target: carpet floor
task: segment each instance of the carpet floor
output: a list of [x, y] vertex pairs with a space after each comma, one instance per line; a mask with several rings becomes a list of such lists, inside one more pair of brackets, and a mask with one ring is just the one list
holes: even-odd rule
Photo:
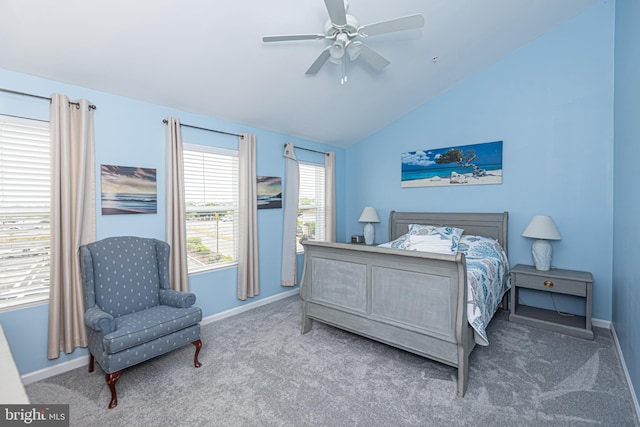
[[118, 407], [107, 410], [110, 394], [99, 365], [92, 375], [83, 367], [25, 386], [33, 404], [70, 404], [70, 423], [74, 426], [398, 426], [640, 426], [610, 330], [595, 328], [595, 339], [590, 341], [511, 323], [503, 312], [497, 314], [488, 328], [489, 347], [475, 347], [470, 358], [469, 388], [464, 398], [456, 396], [456, 369], [314, 321], [311, 332], [301, 336], [301, 301], [297, 295], [202, 326], [201, 369], [193, 368], [194, 346], [188, 346], [124, 371], [117, 384]]

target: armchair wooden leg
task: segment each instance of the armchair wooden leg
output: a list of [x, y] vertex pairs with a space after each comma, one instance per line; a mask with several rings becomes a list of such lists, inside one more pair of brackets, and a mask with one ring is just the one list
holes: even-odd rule
[[194, 366], [197, 368], [201, 367], [202, 365], [199, 361], [198, 359], [199, 353], [201, 349], [202, 345], [202, 341], [199, 339], [191, 343], [196, 347], [196, 350], [194, 358]]
[[88, 372], [91, 373], [94, 371], [94, 358], [93, 354], [89, 353], [89, 357]]
[[122, 369], [118, 371], [110, 374], [106, 374], [105, 377], [107, 383], [111, 392], [111, 400], [109, 406], [109, 410], [117, 406], [117, 397], [115, 385], [116, 382], [123, 371]]

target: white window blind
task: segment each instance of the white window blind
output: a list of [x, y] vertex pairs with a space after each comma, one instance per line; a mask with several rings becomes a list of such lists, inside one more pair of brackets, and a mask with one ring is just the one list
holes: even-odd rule
[[237, 261], [238, 223], [238, 158], [237, 151], [186, 143], [183, 150], [184, 166], [188, 267], [189, 273], [199, 272]]
[[297, 251], [303, 251], [303, 247], [299, 243], [302, 238], [321, 241], [325, 239], [325, 170], [324, 165], [299, 162], [299, 197], [298, 212], [297, 237]]
[[50, 276], [50, 149], [49, 123], [40, 121], [4, 116], [0, 116], [0, 309], [29, 304], [48, 299]]

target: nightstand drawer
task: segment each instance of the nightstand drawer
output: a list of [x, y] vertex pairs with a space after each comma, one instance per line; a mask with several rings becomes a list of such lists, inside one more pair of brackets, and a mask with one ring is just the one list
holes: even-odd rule
[[518, 286], [533, 289], [573, 295], [582, 297], [586, 297], [587, 287], [586, 282], [582, 282], [558, 278], [546, 278], [533, 276], [525, 274], [517, 274], [516, 279]]

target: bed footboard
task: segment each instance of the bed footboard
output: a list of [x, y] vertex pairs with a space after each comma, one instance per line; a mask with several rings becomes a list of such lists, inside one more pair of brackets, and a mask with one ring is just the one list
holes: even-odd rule
[[445, 255], [380, 248], [360, 245], [306, 241], [303, 245], [305, 249], [305, 261], [301, 292], [303, 303], [302, 333], [309, 332], [313, 319], [384, 343], [458, 368], [457, 394], [462, 397], [466, 391], [468, 381], [469, 355], [475, 344], [472, 330], [467, 321], [466, 310], [466, 275], [464, 255]]

